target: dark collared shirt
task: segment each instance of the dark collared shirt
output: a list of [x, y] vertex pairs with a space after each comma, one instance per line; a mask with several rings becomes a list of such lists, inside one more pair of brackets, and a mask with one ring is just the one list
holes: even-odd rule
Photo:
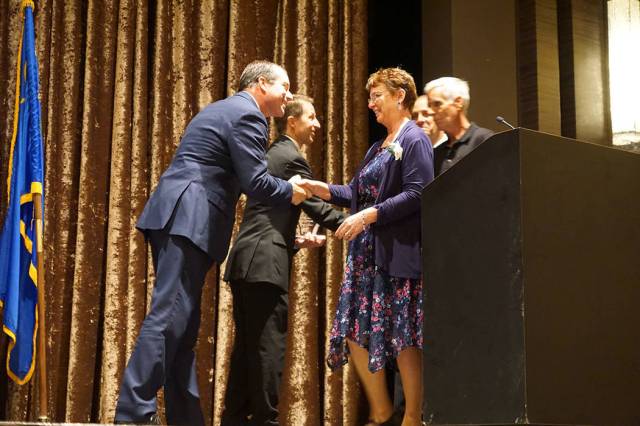
[[450, 168], [457, 162], [490, 136], [494, 134], [491, 130], [477, 126], [475, 123], [471, 123], [469, 128], [460, 139], [450, 145], [446, 142], [437, 146], [434, 150], [434, 165], [435, 175], [437, 176]]

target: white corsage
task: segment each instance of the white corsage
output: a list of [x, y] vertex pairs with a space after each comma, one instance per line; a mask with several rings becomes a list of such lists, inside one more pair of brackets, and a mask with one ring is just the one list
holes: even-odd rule
[[397, 141], [394, 141], [386, 147], [386, 150], [392, 154], [394, 156], [395, 160], [399, 160], [402, 158], [403, 150], [403, 149]]

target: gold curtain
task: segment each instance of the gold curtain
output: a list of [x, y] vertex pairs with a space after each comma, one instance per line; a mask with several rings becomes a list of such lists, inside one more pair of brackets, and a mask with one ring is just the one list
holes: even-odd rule
[[[121, 376], [149, 302], [154, 279], [149, 250], [134, 224], [150, 193], [169, 162], [187, 123], [204, 105], [233, 93], [243, 67], [251, 60], [265, 58], [285, 65], [294, 91], [312, 96], [323, 125], [323, 137], [305, 152], [317, 177], [335, 183], [347, 182], [368, 146], [365, 82], [367, 75], [367, 0], [193, 0], [175, 1], [123, 0], [117, 1], [53, 0], [36, 3], [36, 27], [46, 164], [45, 263], [50, 418], [58, 422], [112, 422]], [[341, 242], [329, 239], [326, 249], [300, 252], [296, 257], [290, 297], [289, 332], [281, 408], [282, 425], [353, 425], [364, 415], [357, 380], [349, 366], [331, 373], [325, 362], [328, 335], [342, 275], [345, 249]], [[231, 297], [227, 284], [219, 280], [222, 265], [209, 273], [203, 296], [202, 322], [197, 351], [202, 407], [208, 424], [220, 424], [233, 336]], [[18, 0], [0, 0], [0, 164], [7, 164], [13, 116], [16, 53], [21, 25]], [[3, 368], [0, 374], [0, 417], [13, 421], [36, 419], [36, 380], [20, 388], [9, 381]], [[6, 193], [6, 167], [0, 167], [0, 194]], [[5, 357], [7, 342], [3, 336], [0, 348]], [[3, 213], [7, 202], [2, 196], [0, 208]]]

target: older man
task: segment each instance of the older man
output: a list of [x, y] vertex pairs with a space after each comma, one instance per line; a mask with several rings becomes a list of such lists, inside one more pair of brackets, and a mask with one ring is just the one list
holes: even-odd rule
[[156, 393], [164, 385], [167, 423], [174, 425], [202, 425], [204, 421], [200, 406], [193, 349], [199, 329], [201, 292], [206, 272], [214, 262], [221, 262], [226, 257], [235, 216], [235, 206], [241, 192], [266, 203], [280, 206], [300, 203], [306, 199], [306, 192], [297, 185], [268, 175], [265, 154], [268, 137], [266, 117], [282, 116], [287, 102], [292, 99], [287, 72], [278, 65], [264, 61], [257, 61], [248, 65], [240, 77], [239, 92], [235, 95], [207, 106], [190, 121], [172, 161], [146, 205], [136, 225], [150, 242], [156, 278], [150, 309], [142, 325], [135, 347], [123, 376], [115, 419], [119, 423], [157, 423]]
[[481, 143], [494, 133], [490, 130], [480, 127], [468, 120], [467, 115], [470, 102], [469, 86], [466, 81], [453, 77], [442, 77], [428, 82], [424, 89], [428, 99], [428, 107], [432, 112], [436, 125], [447, 134], [448, 141], [434, 150], [434, 162], [435, 174], [439, 175], [447, 170]]
[[430, 110], [428, 106], [428, 99], [426, 95], [420, 95], [415, 102], [412, 111], [412, 118], [420, 128], [421, 127], [430, 140], [434, 149], [443, 143], [447, 140], [447, 136], [435, 123], [433, 116], [433, 111]]

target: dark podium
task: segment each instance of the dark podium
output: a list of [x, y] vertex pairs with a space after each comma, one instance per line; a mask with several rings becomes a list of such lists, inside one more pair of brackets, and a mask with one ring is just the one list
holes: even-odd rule
[[640, 425], [640, 155], [519, 128], [491, 137], [426, 188], [422, 195], [424, 274], [424, 419], [431, 424]]

